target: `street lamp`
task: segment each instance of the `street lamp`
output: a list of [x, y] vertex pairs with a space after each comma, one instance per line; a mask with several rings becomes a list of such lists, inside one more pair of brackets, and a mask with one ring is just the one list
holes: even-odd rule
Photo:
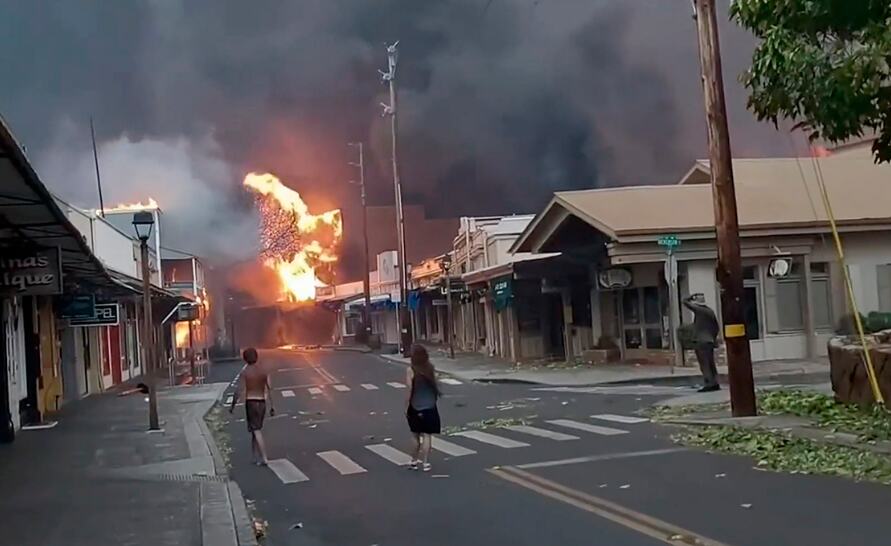
[[446, 279], [446, 289], [445, 287], [447, 306], [447, 329], [449, 352], [450, 358], [454, 360], [454, 348], [452, 328], [452, 303], [450, 269], [452, 265], [451, 255], [447, 253], [440, 258], [440, 268], [444, 271]]
[[152, 322], [152, 313], [148, 241], [151, 235], [154, 224], [154, 213], [147, 211], [139, 211], [134, 214], [132, 222], [137, 236], [140, 242], [141, 262], [141, 271], [143, 283], [143, 311], [144, 315], [143, 342], [144, 361], [146, 365], [146, 383], [148, 387], [149, 401], [149, 431], [155, 431], [160, 430], [158, 412], [155, 380], [154, 349]]

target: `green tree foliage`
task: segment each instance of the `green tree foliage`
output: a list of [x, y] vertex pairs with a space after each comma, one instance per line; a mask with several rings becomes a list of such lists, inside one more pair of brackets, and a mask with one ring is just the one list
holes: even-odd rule
[[750, 92], [749, 107], [760, 120], [769, 120], [776, 124], [779, 119], [790, 119], [806, 130], [810, 138], [838, 142], [875, 132], [877, 139], [872, 148], [878, 161], [891, 161], [891, 25], [891, 0], [734, 0], [730, 14], [739, 24], [753, 32], [760, 42], [754, 54], [751, 68], [741, 78]]

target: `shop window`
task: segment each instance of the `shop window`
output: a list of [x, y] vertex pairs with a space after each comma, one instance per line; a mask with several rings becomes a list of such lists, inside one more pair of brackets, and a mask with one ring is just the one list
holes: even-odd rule
[[811, 283], [814, 327], [817, 329], [833, 329], [833, 324], [831, 302], [831, 286], [829, 272], [830, 271], [829, 264], [825, 262], [816, 262], [811, 264]]
[[804, 323], [802, 284], [800, 277], [791, 276], [777, 280], [776, 294], [777, 308], [778, 324], [780, 331], [799, 331], [803, 329]]

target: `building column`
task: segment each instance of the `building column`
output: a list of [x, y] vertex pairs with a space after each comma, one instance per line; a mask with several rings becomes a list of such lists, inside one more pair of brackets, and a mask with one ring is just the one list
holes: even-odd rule
[[603, 334], [602, 326], [600, 293], [596, 286], [592, 286], [590, 290], [591, 319], [592, 331], [592, 338], [593, 346], [598, 347], [600, 339]]
[[571, 289], [565, 287], [561, 292], [563, 315], [565, 359], [568, 363], [575, 355], [572, 317], [572, 312]]
[[803, 255], [803, 281], [804, 295], [803, 299], [804, 307], [804, 317], [806, 352], [807, 359], [813, 359], [816, 353], [816, 334], [813, 313], [813, 297], [810, 255]]

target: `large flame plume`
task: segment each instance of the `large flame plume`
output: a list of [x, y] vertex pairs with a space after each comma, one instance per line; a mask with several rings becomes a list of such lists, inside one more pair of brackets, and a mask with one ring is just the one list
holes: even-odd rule
[[257, 204], [261, 219], [261, 257], [266, 265], [276, 272], [281, 282], [281, 301], [306, 301], [314, 299], [316, 288], [326, 285], [318, 278], [317, 268], [337, 261], [336, 249], [342, 237], [343, 228], [340, 210], [333, 210], [315, 215], [310, 213], [308, 207], [299, 194], [286, 186], [273, 174], [249, 173], [244, 180], [245, 186], [257, 193]]

